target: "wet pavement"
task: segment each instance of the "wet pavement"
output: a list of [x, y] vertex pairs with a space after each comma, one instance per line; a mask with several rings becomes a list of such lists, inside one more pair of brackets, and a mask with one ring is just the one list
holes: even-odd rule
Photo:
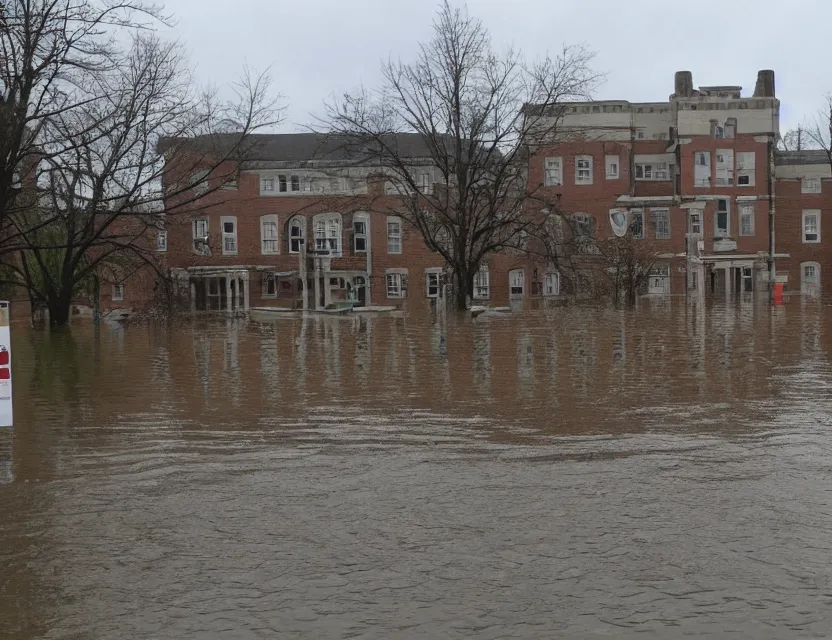
[[57, 334], [13, 326], [16, 427], [0, 433], [0, 639], [398, 638], [712, 637], [827, 637], [832, 634], [832, 305], [797, 301], [776, 309], [747, 303], [695, 307], [676, 300], [650, 303], [630, 312], [575, 307], [472, 320], [413, 312], [406, 316], [281, 318], [269, 323], [203, 318], [168, 327], [77, 326]]

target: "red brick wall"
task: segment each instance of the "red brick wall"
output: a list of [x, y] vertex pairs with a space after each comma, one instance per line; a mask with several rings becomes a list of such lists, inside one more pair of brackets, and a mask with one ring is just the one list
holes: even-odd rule
[[[827, 240], [832, 232], [832, 222], [829, 218], [829, 212], [832, 207], [832, 183], [822, 180], [822, 194], [801, 194], [801, 180], [797, 179], [780, 180], [776, 184], [775, 235], [776, 252], [791, 254], [788, 259], [778, 259], [776, 265], [778, 274], [786, 273], [789, 277], [787, 291], [799, 294], [801, 287], [800, 265], [804, 262], [817, 262], [820, 266], [820, 282], [822, 290], [829, 291], [832, 284], [832, 253], [829, 249]], [[821, 209], [820, 243], [803, 243], [802, 214], [804, 209]]]

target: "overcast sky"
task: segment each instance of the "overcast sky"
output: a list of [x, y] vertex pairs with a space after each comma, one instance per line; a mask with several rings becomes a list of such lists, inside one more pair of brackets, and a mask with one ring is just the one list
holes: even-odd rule
[[[673, 72], [684, 69], [692, 71], [695, 86], [741, 85], [745, 96], [753, 92], [758, 69], [772, 68], [776, 75], [776, 93], [781, 102], [781, 128], [783, 132], [816, 113], [827, 93], [832, 91], [832, 71], [827, 69], [828, 32], [832, 19], [832, 0], [467, 0], [468, 12], [484, 21], [498, 47], [515, 43], [530, 57], [556, 51], [564, 44], [584, 44], [597, 53], [596, 70], [609, 74], [595, 97], [636, 101], [666, 100], [673, 90]], [[223, 84], [235, 80], [245, 62], [260, 70], [271, 64], [274, 89], [284, 96], [287, 109], [282, 131], [297, 131], [310, 121], [309, 112], [320, 113], [322, 103], [329, 95], [378, 82], [380, 61], [391, 55], [411, 60], [417, 43], [428, 38], [438, 3], [431, 0], [235, 0], [168, 0], [165, 7], [177, 16], [176, 33], [188, 49], [200, 80]]]

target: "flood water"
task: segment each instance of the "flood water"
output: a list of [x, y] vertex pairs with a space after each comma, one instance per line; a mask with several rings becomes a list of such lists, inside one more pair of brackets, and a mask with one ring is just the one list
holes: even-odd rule
[[16, 427], [0, 434], [0, 639], [427, 638], [682, 637], [827, 637], [832, 634], [832, 306], [796, 301], [776, 309], [752, 304], [690, 306], [683, 300], [644, 305], [636, 311], [570, 308], [472, 320], [429, 316], [283, 318], [270, 323], [204, 317], [173, 327], [78, 326], [58, 335], [13, 326]]

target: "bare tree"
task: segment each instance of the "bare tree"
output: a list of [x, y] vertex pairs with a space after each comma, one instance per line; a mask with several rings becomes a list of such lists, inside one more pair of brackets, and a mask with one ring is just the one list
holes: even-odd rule
[[[473, 292], [473, 278], [484, 255], [519, 245], [531, 222], [526, 214], [526, 205], [537, 192], [527, 184], [527, 144], [529, 137], [546, 138], [557, 129], [563, 101], [587, 97], [600, 78], [589, 67], [594, 55], [581, 47], [565, 47], [558, 56], [527, 64], [519, 51], [496, 52], [482, 23], [445, 0], [438, 11], [431, 40], [422, 44], [415, 62], [390, 61], [383, 66], [383, 82], [376, 91], [362, 91], [333, 100], [320, 120], [324, 127], [361, 153], [362, 161], [376, 164], [389, 187], [400, 198], [376, 200], [375, 210], [402, 217], [420, 232], [429, 248], [439, 253], [453, 272], [455, 304], [463, 310]], [[399, 133], [418, 133], [424, 146], [423, 158], [416, 160], [412, 149], [401, 149]]]
[[805, 142], [803, 146], [804, 149], [814, 149], [824, 151], [830, 165], [832, 167], [832, 94], [828, 94], [825, 98], [825, 104], [814, 118], [802, 129]]
[[[269, 77], [246, 74], [232, 99], [221, 101], [214, 92], [196, 91], [179, 45], [164, 42], [152, 33], [135, 34], [130, 49], [120, 54], [110, 50], [111, 67], [96, 69], [84, 89], [90, 100], [52, 115], [41, 124], [38, 139], [38, 186], [33, 197], [22, 197], [20, 205], [7, 212], [7, 232], [0, 256], [8, 280], [25, 286], [34, 302], [48, 309], [53, 326], [67, 323], [74, 294], [97, 289], [99, 276], [119, 283], [141, 268], [159, 270], [155, 241], [168, 216], [188, 211], [196, 200], [234, 182], [238, 164], [250, 149], [250, 132], [275, 123], [276, 111], [268, 95]], [[187, 143], [196, 136], [203, 142], [199, 149]], [[182, 179], [167, 180], [171, 171]]]
[[607, 280], [614, 304], [618, 306], [623, 302], [628, 306], [634, 306], [638, 295], [645, 292], [652, 270], [663, 254], [662, 248], [652, 241], [635, 237], [631, 233], [621, 237], [612, 237], [596, 240], [595, 245], [598, 249], [599, 262], [594, 272]]

